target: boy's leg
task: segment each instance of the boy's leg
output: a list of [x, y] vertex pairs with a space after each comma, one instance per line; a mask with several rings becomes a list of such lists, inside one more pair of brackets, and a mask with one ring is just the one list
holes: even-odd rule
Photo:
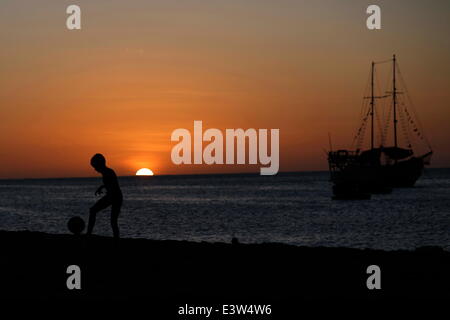
[[120, 202], [118, 203], [113, 203], [111, 209], [111, 226], [113, 231], [113, 235], [115, 239], [119, 239], [120, 235], [119, 232], [118, 219], [120, 212], [122, 203]]
[[110, 199], [105, 196], [97, 201], [90, 209], [89, 219], [87, 231], [87, 235], [91, 235], [95, 224], [96, 218], [96, 214], [110, 205], [111, 203]]

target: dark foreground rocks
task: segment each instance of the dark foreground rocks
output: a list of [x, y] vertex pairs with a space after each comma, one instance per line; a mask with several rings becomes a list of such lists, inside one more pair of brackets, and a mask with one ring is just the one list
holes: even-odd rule
[[[142, 239], [121, 239], [117, 245], [111, 238], [45, 234], [33, 232], [10, 232], [0, 231], [1, 254], [0, 265], [0, 299], [68, 301], [93, 301], [109, 299], [117, 301], [142, 301], [148, 303], [169, 303], [174, 308], [192, 303], [214, 304], [235, 303], [274, 304], [285, 301], [293, 302], [316, 299], [356, 299], [361, 300], [398, 299], [450, 299], [450, 253], [437, 247], [421, 248], [414, 251], [386, 251], [339, 248], [319, 248], [300, 247], [280, 244], [198, 243], [179, 241], [158, 241]], [[368, 276], [367, 267], [371, 265], [378, 265], [381, 270], [381, 290], [368, 290], [366, 283]], [[66, 269], [71, 265], [78, 265], [81, 271], [81, 290], [69, 290], [66, 283], [69, 276]]]

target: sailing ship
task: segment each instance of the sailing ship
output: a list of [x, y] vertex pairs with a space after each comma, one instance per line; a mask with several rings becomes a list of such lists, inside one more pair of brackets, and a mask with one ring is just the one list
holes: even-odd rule
[[[423, 173], [424, 166], [429, 164], [433, 152], [430, 145], [422, 132], [418, 117], [407, 106], [406, 100], [398, 97], [406, 93], [410, 101], [404, 81], [401, 75], [395, 54], [393, 58], [385, 61], [371, 63], [370, 95], [363, 97], [369, 103], [363, 103], [363, 116], [362, 123], [355, 136], [356, 146], [355, 150], [331, 150], [327, 153], [331, 180], [333, 184], [334, 199], [367, 199], [374, 193], [387, 193], [397, 187], [412, 187]], [[383, 63], [392, 63], [392, 75], [391, 90], [379, 96], [375, 92], [375, 66]], [[414, 152], [412, 144], [411, 131], [415, 138], [426, 145], [426, 151], [419, 155]], [[370, 122], [370, 147], [365, 150], [361, 149], [368, 124]], [[391, 123], [393, 128], [392, 139], [392, 145], [385, 145]], [[378, 146], [375, 140], [375, 118], [380, 128]], [[403, 130], [405, 146], [400, 146], [399, 139], [399, 129]], [[405, 92], [398, 90], [399, 75], [403, 83]], [[385, 109], [378, 108], [383, 106], [375, 103], [380, 100], [391, 101], [384, 104]], [[380, 126], [381, 121], [385, 123], [384, 127]]]

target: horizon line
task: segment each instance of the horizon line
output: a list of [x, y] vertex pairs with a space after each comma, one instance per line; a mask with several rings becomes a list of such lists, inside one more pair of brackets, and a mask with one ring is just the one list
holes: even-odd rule
[[[261, 175], [257, 172], [234, 172], [230, 173], [202, 173], [180, 174], [155, 174], [152, 176], [121, 175], [116, 177], [123, 178], [135, 177], [146, 178], [156, 177], [179, 176], [200, 176], [223, 175]], [[75, 176], [69, 177], [51, 177], [29, 178], [0, 178], [0, 181], [5, 180], [47, 180], [54, 179], [52, 180], [63, 179], [86, 179], [101, 178], [101, 174], [97, 176], [87, 176], [73, 177]], [[279, 174], [298, 173], [324, 172], [328, 172], [330, 170], [300, 170], [296, 171], [280, 171], [275, 175], [271, 176], [275, 176]], [[426, 168], [425, 170], [436, 169], [450, 169], [450, 167], [434, 167], [430, 168]], [[267, 177], [272, 177], [270, 176], [264, 176]]]
[[[217, 172], [215, 173], [195, 173], [187, 174], [189, 173], [181, 174], [155, 174], [152, 176], [123, 175], [119, 175], [116, 177], [121, 178], [135, 177], [146, 178], [156, 177], [175, 176], [192, 176], [215, 175], [260, 175], [260, 172], [239, 172], [223, 173]], [[0, 178], [0, 180], [29, 180], [62, 179], [82, 179], [101, 178], [101, 175], [97, 175], [95, 176], [85, 176], [53, 177], [28, 178]], [[301, 171], [280, 171], [275, 175], [271, 176], [275, 176], [281, 173], [283, 174], [290, 173], [324, 172], [328, 172], [328, 170], [303, 170]]]

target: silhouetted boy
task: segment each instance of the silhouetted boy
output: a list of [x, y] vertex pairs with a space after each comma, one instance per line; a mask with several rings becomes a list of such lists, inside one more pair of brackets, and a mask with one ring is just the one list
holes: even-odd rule
[[118, 218], [122, 204], [123, 199], [121, 190], [119, 186], [117, 177], [114, 171], [106, 166], [106, 162], [105, 157], [101, 154], [95, 154], [91, 159], [91, 166], [98, 172], [102, 174], [103, 181], [103, 185], [100, 186], [95, 193], [95, 195], [103, 194], [102, 189], [106, 188], [106, 195], [100, 199], [90, 208], [90, 212], [87, 233], [87, 235], [92, 234], [96, 219], [96, 213], [110, 206], [111, 206], [111, 224], [114, 236], [117, 240], [119, 236]]

